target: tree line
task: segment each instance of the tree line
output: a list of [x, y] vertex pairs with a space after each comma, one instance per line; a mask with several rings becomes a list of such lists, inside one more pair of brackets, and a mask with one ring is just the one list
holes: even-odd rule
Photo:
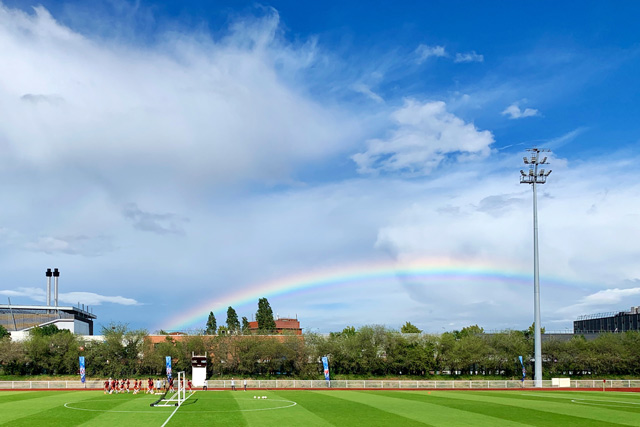
[[[241, 334], [245, 335], [250, 333], [250, 325], [247, 317], [243, 316], [241, 325], [236, 311], [233, 307], [229, 306], [227, 310], [226, 326], [220, 325], [218, 327], [216, 318], [213, 312], [209, 313], [204, 332], [207, 335], [216, 335], [231, 334], [236, 335]], [[258, 328], [255, 334], [260, 335], [267, 335], [272, 333], [276, 330], [276, 325], [272, 310], [267, 298], [260, 298], [258, 302], [258, 308], [256, 314], [256, 319]]]
[[[167, 336], [161, 343], [152, 343], [144, 330], [129, 330], [124, 325], [112, 325], [103, 329], [103, 341], [88, 341], [65, 330], [58, 331], [54, 326], [33, 329], [29, 338], [22, 342], [14, 342], [8, 337], [0, 339], [0, 373], [5, 375], [78, 374], [78, 356], [85, 356], [87, 375], [95, 377], [163, 376], [165, 356], [172, 356], [174, 370], [189, 372], [192, 353], [208, 355], [208, 376], [252, 376], [256, 377], [285, 376], [308, 379], [322, 379], [321, 356], [329, 356], [331, 375], [368, 377], [405, 375], [428, 378], [439, 375], [488, 375], [506, 378], [520, 378], [521, 369], [517, 357], [523, 355], [528, 378], [533, 378], [533, 334], [529, 331], [506, 331], [486, 335], [477, 325], [438, 335], [421, 334], [406, 325], [399, 331], [380, 326], [347, 327], [341, 331], [324, 335], [308, 333], [302, 336], [219, 335]], [[640, 375], [640, 332], [620, 333], [604, 333], [590, 342], [578, 335], [567, 341], [551, 340], [542, 343], [544, 377], [576, 375]]]

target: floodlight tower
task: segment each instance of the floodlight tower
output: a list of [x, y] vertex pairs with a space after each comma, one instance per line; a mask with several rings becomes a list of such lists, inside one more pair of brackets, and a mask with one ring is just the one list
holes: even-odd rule
[[545, 171], [543, 168], [538, 171], [538, 166], [547, 164], [547, 157], [545, 156], [540, 160], [540, 155], [550, 151], [536, 148], [526, 150], [530, 152], [530, 157], [523, 157], [524, 163], [529, 166], [528, 174], [523, 170], [520, 171], [521, 175], [520, 180], [520, 184], [531, 184], [533, 189], [533, 209], [534, 241], [534, 314], [535, 318], [534, 327], [534, 331], [535, 383], [535, 387], [542, 387], [542, 366], [541, 343], [540, 295], [539, 280], [538, 239], [537, 202], [537, 192], [536, 185], [545, 183], [547, 178], [552, 170]]

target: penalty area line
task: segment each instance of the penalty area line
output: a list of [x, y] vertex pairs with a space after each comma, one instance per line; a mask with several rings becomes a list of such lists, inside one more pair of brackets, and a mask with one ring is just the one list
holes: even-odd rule
[[[181, 406], [177, 406], [176, 408], [170, 415], [162, 425], [161, 427], [165, 427], [172, 417], [173, 417], [180, 407]], [[183, 403], [196, 393], [195, 392], [193, 393], [192, 393], [187, 397], [185, 399], [183, 402]]]

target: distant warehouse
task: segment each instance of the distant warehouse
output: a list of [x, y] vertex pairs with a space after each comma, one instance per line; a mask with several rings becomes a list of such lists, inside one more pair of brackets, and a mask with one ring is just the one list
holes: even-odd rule
[[583, 334], [603, 332], [617, 332], [636, 331], [640, 330], [640, 306], [632, 307], [629, 312], [619, 312], [603, 313], [579, 316], [574, 323], [574, 334]]

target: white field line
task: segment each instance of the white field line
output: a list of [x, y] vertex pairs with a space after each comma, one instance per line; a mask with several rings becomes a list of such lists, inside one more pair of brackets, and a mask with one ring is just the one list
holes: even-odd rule
[[[161, 427], [165, 427], [166, 425], [175, 414], [178, 410], [180, 407], [181, 406], [177, 406], [176, 408], [170, 415], [167, 419], [162, 425]], [[194, 392], [184, 399], [183, 403], [195, 394]]]
[[[152, 413], [156, 411], [150, 410], [140, 411], [118, 410], [110, 410], [96, 409], [80, 408], [72, 406], [70, 406], [70, 404], [77, 403], [79, 402], [68, 402], [63, 405], [68, 409], [84, 411], [93, 412], [98, 412], [121, 413]], [[83, 402], [87, 402], [91, 400], [86, 400], [84, 401], [80, 401]]]

